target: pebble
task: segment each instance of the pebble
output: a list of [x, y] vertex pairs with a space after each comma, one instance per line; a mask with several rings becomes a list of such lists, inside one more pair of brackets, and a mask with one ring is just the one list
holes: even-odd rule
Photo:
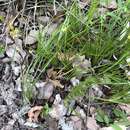
[[56, 23], [51, 24], [50, 26], [48, 26], [47, 30], [47, 34], [50, 35], [55, 31], [58, 26], [58, 24]]
[[15, 44], [12, 44], [14, 45], [7, 47], [6, 53], [8, 57], [12, 59], [14, 61], [15, 61], [20, 64], [22, 62], [26, 55], [26, 53], [23, 49], [21, 44], [19, 43]]
[[73, 86], [75, 86], [79, 85], [79, 81], [80, 83], [79, 79], [78, 79], [75, 77], [73, 77], [70, 81]]
[[52, 108], [49, 112], [49, 114], [51, 117], [56, 119], [57, 120], [61, 119], [62, 118], [63, 118], [67, 111], [67, 110], [64, 105], [62, 101], [60, 100], [59, 95], [56, 95], [55, 100], [53, 104]]
[[37, 39], [37, 37], [38, 31], [36, 30], [31, 30], [27, 36], [26, 35], [25, 41], [25, 45], [31, 45], [35, 43], [36, 43]]
[[36, 86], [38, 90], [38, 96], [37, 94], [38, 99], [48, 99], [52, 96], [54, 88], [53, 84], [48, 82], [49, 83], [43, 82], [39, 83], [36, 83]]
[[6, 36], [6, 43], [7, 45], [12, 44], [15, 42], [10, 38], [11, 37]]
[[39, 16], [38, 19], [40, 23], [45, 24], [50, 22], [50, 17], [46, 16]]
[[99, 130], [99, 127], [94, 117], [87, 117], [86, 127], [90, 130]]

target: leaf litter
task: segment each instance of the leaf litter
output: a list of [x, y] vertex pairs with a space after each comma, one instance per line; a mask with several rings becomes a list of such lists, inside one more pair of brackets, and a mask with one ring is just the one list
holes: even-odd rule
[[[49, 7], [49, 10], [46, 15], [37, 16], [38, 21], [34, 15], [38, 15], [36, 10], [37, 7], [33, 5], [33, 1], [28, 1], [25, 4], [25, 8], [30, 6], [35, 7], [35, 12], [26, 12], [26, 8], [24, 14], [25, 15], [16, 15], [13, 20], [11, 20], [13, 11], [10, 11], [13, 6], [8, 7], [1, 7], [3, 8], [0, 12], [0, 26], [2, 26], [2, 29], [0, 29], [0, 44], [4, 47], [4, 51], [0, 51], [0, 117], [0, 130], [34, 130], [38, 128], [47, 129], [47, 126], [51, 130], [57, 129], [68, 130], [112, 130], [119, 129], [126, 130], [127, 127], [124, 125], [117, 125], [113, 124], [112, 126], [105, 127], [103, 123], [96, 120], [97, 110], [99, 107], [105, 110], [103, 105], [92, 99], [95, 98], [102, 98], [106, 96], [106, 91], [112, 91], [107, 89], [104, 85], [93, 84], [90, 89], [88, 97], [90, 96], [92, 98], [81, 97], [77, 98], [78, 102], [75, 98], [74, 102], [70, 101], [69, 107], [64, 104], [64, 100], [65, 96], [71, 91], [70, 89], [80, 85], [85, 75], [92, 71], [94, 73], [91, 59], [83, 54], [76, 54], [73, 52], [58, 52], [57, 57], [60, 62], [64, 61], [68, 61], [72, 65], [72, 69], [76, 69], [81, 72], [79, 75], [73, 76], [67, 81], [65, 78], [64, 70], [60, 70], [51, 66], [47, 70], [42, 76], [40, 80], [36, 81], [32, 74], [36, 72], [35, 68], [32, 72], [27, 72], [31, 74], [35, 83], [31, 85], [34, 87], [35, 94], [31, 97], [31, 101], [29, 103], [23, 101], [23, 92], [24, 86], [28, 86], [28, 84], [24, 85], [21, 78], [26, 77], [26, 68], [31, 67], [30, 59], [35, 59], [35, 50], [33, 55], [28, 51], [31, 47], [35, 49], [37, 46], [37, 37], [39, 30], [35, 28], [39, 24], [44, 24], [41, 26], [45, 26], [48, 24], [46, 33], [47, 37], [53, 36], [53, 32], [57, 29], [64, 20], [64, 12], [59, 16], [57, 10], [53, 17], [49, 15], [53, 12], [51, 7]], [[107, 15], [107, 12], [118, 9], [117, 1], [112, 0], [108, 2], [101, 1], [97, 12], [103, 15]], [[80, 0], [78, 4], [81, 9], [89, 8], [91, 1], [89, 0]], [[119, 107], [123, 111], [129, 115], [130, 111], [129, 110], [129, 105], [125, 104], [120, 104], [118, 105], [114, 105]], [[41, 114], [44, 108], [46, 103], [48, 103], [48, 107], [46, 109], [47, 115], [42, 117]], [[106, 108], [106, 112], [107, 111], [113, 112], [110, 108]], [[65, 0], [65, 4], [67, 7], [69, 2]], [[129, 67], [129, 57], [126, 61]], [[129, 79], [129, 70], [127, 73]], [[2, 3], [7, 4], [4, 0]], [[7, 12], [12, 13], [7, 15]]]

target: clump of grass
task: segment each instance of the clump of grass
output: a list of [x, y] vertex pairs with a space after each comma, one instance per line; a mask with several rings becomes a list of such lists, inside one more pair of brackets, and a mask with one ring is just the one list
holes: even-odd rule
[[[71, 76], [77, 76], [77, 74], [73, 68], [72, 63], [68, 60], [60, 60], [58, 56], [60, 54], [85, 55], [86, 58], [90, 58], [92, 63], [92, 68], [94, 71], [94, 73], [91, 73], [90, 76], [86, 76], [85, 80], [81, 82], [79, 86], [73, 87], [66, 99], [66, 101], [73, 99], [78, 96], [84, 95], [86, 91], [92, 84], [109, 85], [112, 89], [112, 96], [104, 100], [118, 103], [121, 102], [128, 102], [127, 98], [129, 99], [128, 91], [129, 89], [129, 82], [124, 72], [120, 67], [120, 64], [124, 64], [127, 56], [129, 56], [130, 42], [127, 38], [130, 31], [130, 29], [126, 29], [124, 33], [122, 31], [128, 23], [128, 6], [129, 2], [125, 3], [121, 1], [118, 1], [118, 7], [116, 10], [107, 12], [102, 15], [94, 13], [98, 13], [99, 1], [97, 0], [92, 1], [89, 9], [86, 13], [82, 11], [76, 1], [72, 3], [71, 7], [67, 8], [60, 6], [66, 11], [65, 15], [65, 19], [63, 23], [48, 37], [46, 37], [47, 27], [41, 29], [38, 35], [38, 42], [36, 51], [36, 55], [33, 67], [38, 66], [41, 70], [40, 74], [35, 73], [37, 80], [44, 71], [49, 67], [52, 66], [56, 68], [61, 69], [65, 72], [72, 72], [66, 76], [69, 80]], [[101, 64], [103, 59], [104, 60], [110, 61], [105, 64]], [[125, 35], [121, 38], [122, 33]], [[118, 92], [119, 89], [119, 94], [117, 94]], [[122, 97], [125, 95], [125, 98]]]
[[32, 79], [34, 78], [30, 75], [26, 73], [23, 78], [22, 81], [22, 85], [23, 89], [22, 87], [23, 91], [23, 95], [24, 103], [28, 103], [32, 100], [30, 99], [33, 99], [36, 93], [35, 84], [35, 80]]

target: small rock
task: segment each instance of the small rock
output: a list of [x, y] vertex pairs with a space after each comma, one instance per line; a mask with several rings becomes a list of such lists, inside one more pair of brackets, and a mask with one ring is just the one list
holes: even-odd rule
[[58, 120], [64, 116], [66, 114], [67, 110], [64, 105], [63, 102], [62, 103], [59, 97], [59, 95], [56, 95], [56, 97], [51, 110], [50, 109], [49, 115], [53, 118], [54, 118]]
[[34, 44], [37, 40], [37, 37], [38, 31], [34, 30], [31, 30], [27, 36], [26, 35], [25, 41], [25, 45], [30, 45]]
[[99, 130], [99, 128], [98, 124], [97, 124], [95, 119], [92, 117], [87, 117], [87, 121], [86, 126], [89, 130]]
[[58, 26], [58, 24], [56, 23], [54, 23], [50, 25], [47, 29], [47, 34], [50, 35], [55, 31]]
[[100, 5], [105, 7], [109, 9], [116, 9], [118, 6], [116, 0], [111, 0], [107, 1], [101, 0], [100, 3]]
[[19, 45], [19, 47], [22, 51], [22, 43], [23, 43], [21, 39], [17, 38], [13, 39], [15, 40], [15, 43], [18, 47]]
[[60, 96], [60, 94], [57, 94], [55, 97], [55, 99], [53, 104], [56, 105], [60, 104], [62, 100]]
[[38, 82], [34, 85], [36, 85], [36, 88], [40, 88], [45, 86], [46, 82]]
[[16, 80], [15, 81], [16, 86], [15, 84], [16, 91], [22, 92], [20, 91], [22, 91], [21, 78], [20, 77]]
[[40, 126], [39, 125], [35, 123], [31, 122], [26, 122], [24, 125], [28, 127], [36, 128]]
[[12, 64], [12, 69], [15, 75], [18, 76], [19, 75], [21, 70], [21, 66], [17, 66], [14, 64]]
[[46, 16], [42, 16], [38, 17], [39, 22], [43, 24], [49, 23], [50, 19], [50, 17]]
[[51, 118], [52, 117], [48, 117], [47, 120], [48, 128], [49, 126], [48, 130], [59, 130], [58, 127], [57, 121], [56, 120]]
[[79, 6], [82, 10], [83, 9], [87, 6], [85, 5], [89, 5], [91, 1], [92, 0], [80, 0], [79, 2]]
[[75, 110], [76, 112], [80, 114], [80, 116], [82, 119], [86, 119], [86, 115], [83, 109], [81, 109], [78, 105]]
[[54, 88], [54, 86], [52, 84], [52, 83], [47, 82], [49, 83], [43, 82], [40, 83], [36, 83], [36, 86], [38, 90], [38, 97], [37, 95], [38, 99], [48, 99], [52, 96]]
[[51, 111], [50, 110], [49, 115], [53, 118], [57, 119], [58, 120], [63, 117], [66, 113], [66, 109], [63, 104], [59, 104], [55, 106], [54, 105]]
[[82, 130], [83, 127], [82, 122], [82, 121], [79, 117], [75, 116], [71, 116], [69, 120], [66, 120], [63, 118], [59, 120], [59, 126], [61, 126], [62, 130]]
[[0, 116], [6, 113], [7, 113], [8, 110], [6, 105], [0, 105]]
[[6, 39], [6, 43], [7, 45], [12, 44], [13, 44], [13, 40], [9, 37], [7, 35]]
[[6, 53], [8, 57], [12, 59], [12, 60], [18, 62], [16, 63], [21, 63], [25, 57], [26, 56], [26, 52], [22, 49], [22, 45], [20, 44], [14, 44], [14, 45], [7, 47]]
[[16, 48], [12, 47], [10, 47], [6, 50], [6, 54], [9, 55], [7, 56], [13, 59], [14, 61], [18, 61], [22, 58], [21, 57], [17, 51]]
[[79, 79], [76, 79], [76, 77], [73, 77], [70, 81], [73, 86], [79, 85]]
[[70, 117], [71, 119], [70, 123], [73, 125], [74, 130], [82, 130], [82, 125], [83, 127], [82, 122], [82, 120], [77, 116], [72, 116]]
[[65, 120], [66, 119], [62, 118], [59, 120], [59, 127], [63, 128], [61, 129], [64, 130], [74, 130], [73, 125], [72, 124], [68, 124]]
[[104, 96], [104, 94], [100, 88], [100, 86], [96, 84], [95, 85], [91, 85], [93, 86], [91, 87], [94, 95], [100, 97]]
[[2, 61], [3, 63], [7, 63], [11, 61], [11, 59], [7, 57], [3, 58]]

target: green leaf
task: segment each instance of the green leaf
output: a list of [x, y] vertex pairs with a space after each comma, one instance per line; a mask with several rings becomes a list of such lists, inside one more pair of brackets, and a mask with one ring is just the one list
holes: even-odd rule
[[0, 45], [0, 54], [3, 54], [5, 50], [4, 46]]
[[96, 120], [102, 123], [104, 122], [104, 121], [103, 117], [99, 114], [96, 115]]
[[122, 130], [122, 129], [119, 125], [115, 124], [111, 125], [111, 127], [115, 130]]
[[104, 122], [108, 125], [110, 121], [109, 117], [106, 115], [104, 115]]
[[122, 111], [118, 109], [114, 109], [113, 111], [116, 117], [121, 118], [125, 118], [123, 119], [127, 118], [127, 116], [124, 111]]
[[4, 21], [4, 16], [0, 16], [0, 21], [4, 22], [2, 21]]

